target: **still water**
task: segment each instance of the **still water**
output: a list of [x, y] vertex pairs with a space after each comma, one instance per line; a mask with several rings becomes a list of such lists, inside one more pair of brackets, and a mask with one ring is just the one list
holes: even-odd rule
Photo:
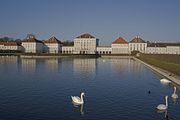
[[[164, 85], [160, 83], [161, 76], [153, 72], [142, 64], [132, 59], [105, 59], [101, 58], [95, 59], [65, 58], [57, 59], [24, 59], [13, 56], [0, 56], [0, 120], [119, 120], [160, 120], [165, 119], [165, 113], [157, 113], [156, 106], [161, 103], [165, 104], [165, 95], [169, 95], [169, 105], [167, 113], [169, 119], [180, 120], [180, 100], [173, 101], [170, 96], [173, 92], [173, 86], [177, 86], [177, 93], [180, 97], [180, 87], [174, 84]], [[80, 106], [73, 106], [71, 99], [71, 95], [76, 95], [80, 96], [81, 92], [85, 92], [84, 105]], [[150, 94], [147, 92], [150, 91]]]

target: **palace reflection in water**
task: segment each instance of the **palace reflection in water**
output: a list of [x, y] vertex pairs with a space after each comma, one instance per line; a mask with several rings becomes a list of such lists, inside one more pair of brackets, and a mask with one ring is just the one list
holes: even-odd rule
[[36, 59], [26, 59], [22, 58], [21, 61], [21, 65], [23, 73], [24, 72], [28, 72], [26, 73], [30, 72], [28, 73], [34, 73], [36, 70]]
[[[177, 98], [176, 102], [169, 98], [169, 106], [168, 113], [157, 113], [155, 108], [160, 103], [164, 103], [164, 96], [166, 95], [171, 96], [173, 92], [173, 87], [177, 86], [177, 93], [179, 96], [179, 86], [174, 84], [166, 85], [161, 84], [160, 81], [161, 76], [153, 72], [142, 64], [130, 58], [121, 58], [117, 59], [113, 58], [100, 58], [96, 59], [82, 58], [66, 58], [38, 59], [34, 58], [30, 59], [26, 59], [15, 56], [0, 56], [0, 98], [0, 113], [1, 119], [7, 120], [16, 119], [34, 119], [32, 118], [47, 120], [65, 120], [84, 119], [88, 120], [115, 119], [151, 120], [172, 118], [179, 120], [180, 116], [180, 102]], [[71, 95], [79, 95], [81, 91], [85, 92], [84, 105], [74, 107], [71, 102]], [[147, 94], [150, 89], [151, 94]]]
[[129, 66], [132, 61], [131, 62], [131, 58], [127, 58], [125, 59], [110, 59], [112, 70], [113, 70], [118, 73], [122, 73], [125, 69], [126, 71], [127, 65]]
[[80, 75], [86, 77], [88, 78], [86, 79], [93, 79], [93, 78], [95, 75], [96, 69], [97, 59], [86, 59], [82, 58], [82, 59], [75, 58], [73, 61], [73, 66], [74, 74]]
[[18, 67], [19, 60], [17, 56], [0, 56], [0, 72], [4, 72], [9, 71], [13, 73], [14, 71], [18, 71], [19, 70]]
[[[49, 72], [58, 72], [60, 69], [61, 59], [55, 58], [46, 59], [28, 58], [21, 58], [17, 56], [0, 56], [0, 65], [3, 66], [7, 66], [4, 68], [8, 68], [6, 67], [11, 66], [11, 70], [14, 65], [17, 70], [17, 68], [18, 63], [21, 67], [21, 69], [23, 72], [32, 73], [36, 72], [38, 68], [39, 65], [43, 66], [44, 70], [48, 71]], [[77, 58], [73, 59], [73, 68], [75, 73], [90, 74], [94, 74], [94, 73], [96, 70], [96, 59], [80, 59]], [[65, 59], [64, 62], [66, 61]], [[2, 66], [1, 68], [3, 68]]]
[[[54, 58], [46, 59], [28, 58], [20, 58], [16, 56], [0, 56], [0, 65], [3, 66], [7, 66], [4, 68], [8, 69], [8, 66], [11, 66], [11, 70], [13, 65], [15, 70], [16, 68], [18, 71], [18, 67], [21, 67], [21, 69], [23, 72], [30, 73], [34, 73], [38, 70], [38, 65], [42, 64], [41, 65], [44, 71], [51, 72], [51, 73], [61, 71], [62, 67], [61, 66], [62, 59]], [[134, 74], [137, 74], [143, 70], [142, 67], [142, 65], [140, 63], [136, 62], [130, 58], [128, 59], [106, 59], [100, 60], [102, 65], [103, 64], [110, 63], [112, 68], [110, 69], [118, 73], [121, 73], [126, 70], [126, 71], [129, 70], [133, 71]], [[95, 76], [97, 68], [97, 59], [94, 59], [74, 58], [72, 63], [73, 67], [74, 74], [80, 74], [86, 76], [91, 76], [91, 77]], [[66, 62], [66, 60], [64, 60], [62, 61]], [[71, 64], [69, 63], [67, 62], [67, 64]], [[1, 69], [0, 69], [1, 71], [3, 70]], [[64, 67], [66, 67], [65, 65]]]
[[46, 59], [45, 62], [46, 69], [50, 72], [58, 72], [59, 68], [60, 59], [54, 58], [52, 59]]
[[40, 69], [41, 71], [45, 71], [44, 70], [51, 73], [56, 72], [60, 71], [59, 70], [59, 67], [60, 59], [55, 58], [49, 59], [41, 59], [33, 58], [29, 58], [25, 59], [27, 58], [23, 58], [22, 57], [21, 62], [22, 71], [28, 73], [33, 73], [37, 71], [37, 69], [39, 69], [38, 65], [39, 66], [44, 69]]
[[110, 67], [112, 68], [106, 68], [108, 69], [115, 72], [120, 75], [125, 72], [129, 73], [130, 72], [131, 72], [135, 75], [137, 75], [143, 71], [144, 70], [142, 64], [139, 62], [138, 62], [131, 58], [119, 58], [121, 59], [115, 58], [107, 58], [109, 59], [104, 58], [99, 60], [100, 62], [100, 64], [105, 64], [103, 65], [110, 64]]
[[74, 59], [73, 61], [73, 65], [74, 71], [79, 72], [83, 72], [90, 73], [95, 71], [96, 69], [96, 59]]

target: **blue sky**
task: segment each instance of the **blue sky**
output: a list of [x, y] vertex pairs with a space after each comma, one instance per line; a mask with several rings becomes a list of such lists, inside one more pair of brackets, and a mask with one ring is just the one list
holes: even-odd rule
[[55, 36], [62, 41], [67, 40], [72, 40], [76, 37], [84, 33], [89, 33], [100, 39], [100, 45], [109, 45], [119, 36], [123, 37], [129, 42], [134, 36], [139, 35], [145, 40], [151, 41], [168, 42], [180, 42], [180, 0], [0, 0], [0, 37], [8, 36], [14, 38], [19, 38], [24, 39], [28, 33], [35, 34], [37, 38], [41, 40], [46, 39], [52, 36]]

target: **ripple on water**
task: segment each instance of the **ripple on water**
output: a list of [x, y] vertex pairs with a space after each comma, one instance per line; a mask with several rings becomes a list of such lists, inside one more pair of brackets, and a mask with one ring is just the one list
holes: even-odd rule
[[[143, 65], [134, 60], [126, 59], [108, 59], [104, 62], [94, 59], [55, 59], [51, 60], [41, 59], [42, 60], [34, 59], [30, 59], [22, 60], [18, 58], [20, 62], [13, 62], [12, 69], [9, 65], [7, 70], [5, 65], [1, 65], [0, 70], [1, 77], [0, 84], [0, 115], [1, 119], [9, 120], [16, 119], [28, 120], [30, 119], [57, 120], [61, 119], [66, 120], [78, 119], [87, 120], [115, 120], [119, 119], [134, 120], [151, 120], [164, 119], [164, 113], [157, 113], [155, 108], [159, 104], [165, 102], [164, 97], [166, 95], [172, 95], [174, 85], [165, 86], [159, 83], [160, 76], [154, 73]], [[168, 116], [174, 119], [180, 119], [180, 102], [178, 99], [175, 103], [169, 98], [169, 103]], [[71, 95], [75, 95], [80, 96], [81, 91], [85, 92], [85, 103], [83, 107], [83, 115], [80, 107], [74, 107], [71, 102]], [[151, 94], [147, 94], [150, 89]], [[180, 94], [178, 90], [176, 94]], [[11, 69], [15, 72], [9, 71]], [[7, 62], [2, 64], [8, 64]]]

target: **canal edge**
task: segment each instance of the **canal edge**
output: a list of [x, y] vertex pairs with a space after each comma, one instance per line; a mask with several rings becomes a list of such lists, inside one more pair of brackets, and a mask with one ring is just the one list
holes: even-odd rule
[[140, 62], [152, 70], [158, 73], [172, 81], [177, 84], [180, 85], [180, 76], [175, 75], [171, 76], [168, 75], [172, 73], [165, 70], [151, 65], [146, 63], [143, 61], [135, 57], [133, 57], [133, 59]]

